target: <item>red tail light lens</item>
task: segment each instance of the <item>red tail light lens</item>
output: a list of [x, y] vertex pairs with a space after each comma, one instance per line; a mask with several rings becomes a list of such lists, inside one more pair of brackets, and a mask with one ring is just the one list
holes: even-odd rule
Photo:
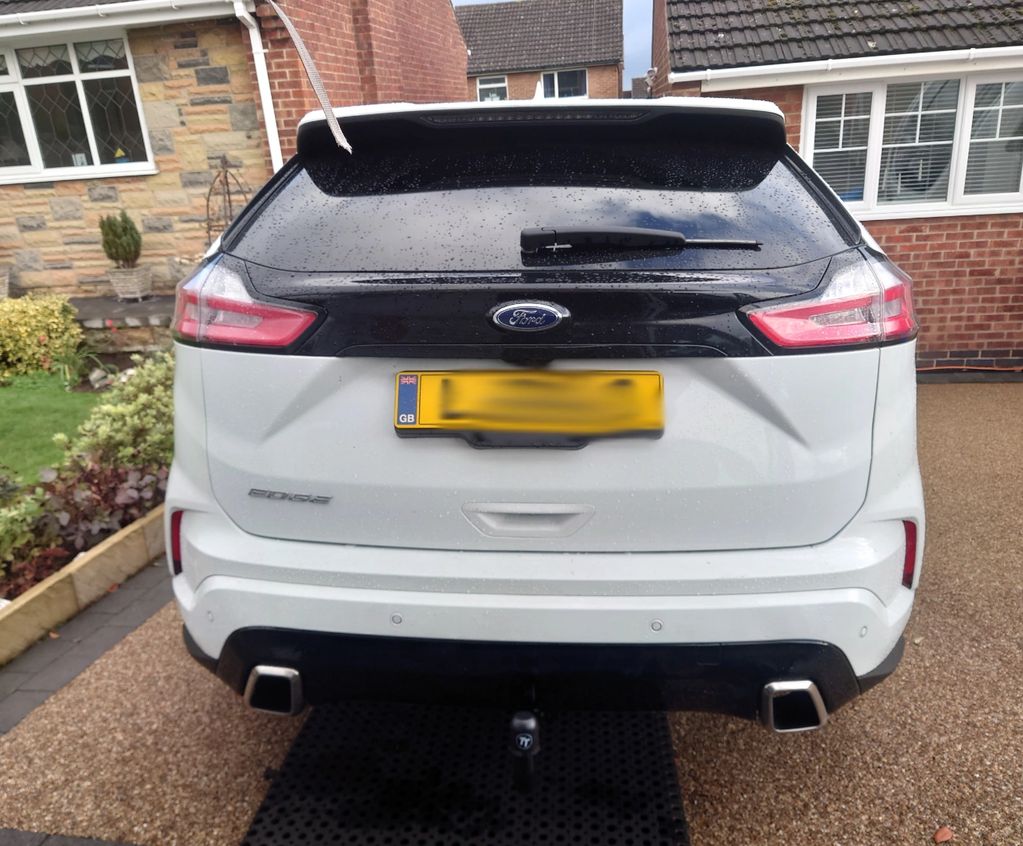
[[780, 347], [797, 349], [868, 344], [912, 337], [917, 328], [911, 297], [910, 279], [889, 262], [872, 258], [867, 259], [854, 251], [833, 259], [826, 278], [812, 296], [775, 304], [750, 308], [746, 313], [753, 325], [771, 342]]
[[203, 344], [254, 347], [287, 347], [296, 341], [316, 319], [316, 313], [311, 310], [257, 300], [252, 297], [238, 274], [214, 260], [178, 286], [172, 330], [178, 339]]
[[176, 510], [172, 512], [170, 520], [170, 555], [173, 575], [181, 574], [182, 570], [181, 541], [181, 525], [184, 512], [181, 510]]
[[905, 548], [902, 578], [902, 585], [907, 588], [912, 588], [915, 576], [917, 553], [917, 526], [914, 521], [903, 521], [905, 533]]

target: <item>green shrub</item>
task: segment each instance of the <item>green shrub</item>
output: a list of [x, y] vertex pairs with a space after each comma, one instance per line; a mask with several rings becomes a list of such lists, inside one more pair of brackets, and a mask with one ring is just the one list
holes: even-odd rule
[[57, 435], [54, 440], [66, 450], [60, 467], [44, 472], [40, 486], [15, 496], [0, 475], [0, 519], [0, 596], [14, 596], [61, 567], [78, 551], [89, 548], [162, 503], [173, 450], [172, 408], [173, 354], [163, 352], [150, 359], [134, 356], [135, 368], [109, 390], [72, 437]]
[[75, 319], [76, 313], [67, 297], [54, 295], [30, 296], [0, 300], [0, 373], [23, 374], [41, 370], [49, 371], [53, 368], [55, 357], [79, 346], [82, 339], [82, 331]]
[[46, 547], [51, 539], [36, 529], [44, 513], [44, 500], [39, 492], [30, 492], [4, 505], [0, 505], [0, 579], [7, 575], [14, 565], [20, 561], [31, 558], [35, 550]]
[[54, 439], [73, 456], [85, 456], [90, 461], [103, 466], [140, 468], [169, 467], [173, 452], [173, 355], [168, 351], [147, 359], [137, 356], [133, 358], [136, 366], [125, 381], [116, 383], [93, 409], [72, 438], [61, 434]]
[[100, 219], [100, 227], [102, 239], [102, 246], [107, 258], [114, 262], [117, 268], [132, 268], [136, 266], [141, 252], [142, 238], [135, 224], [123, 208], [118, 216], [105, 216]]

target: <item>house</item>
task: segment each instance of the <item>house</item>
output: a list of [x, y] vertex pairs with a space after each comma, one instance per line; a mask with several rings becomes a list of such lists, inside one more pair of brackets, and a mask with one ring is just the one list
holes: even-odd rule
[[[0, 0], [0, 223], [0, 265], [11, 265], [15, 290], [109, 295], [108, 262], [100, 247], [98, 217], [125, 208], [144, 232], [142, 263], [152, 266], [156, 292], [168, 292], [207, 247], [207, 193], [223, 162], [243, 185], [255, 190], [293, 153], [296, 124], [304, 112], [319, 107], [285, 28], [264, 0]], [[305, 38], [335, 106], [379, 102], [464, 100], [467, 53], [449, 0], [282, 0], [282, 5]]]
[[459, 6], [455, 10], [468, 51], [468, 95], [470, 100], [491, 100], [576, 97], [617, 98], [621, 96], [623, 63], [622, 0], [514, 0], [506, 2]]
[[868, 4], [839, 0], [783, 0], [758, 7], [699, 0], [654, 0], [652, 35], [653, 95], [706, 95], [774, 100], [785, 113], [789, 142], [818, 171], [889, 254], [914, 277], [917, 308], [921, 321], [917, 360], [922, 368], [944, 367], [1023, 368], [1023, 9], [1018, 0], [933, 0]]

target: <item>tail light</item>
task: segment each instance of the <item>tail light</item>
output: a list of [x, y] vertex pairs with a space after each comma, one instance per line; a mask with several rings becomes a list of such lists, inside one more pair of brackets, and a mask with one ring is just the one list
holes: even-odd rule
[[917, 329], [911, 296], [910, 279], [891, 262], [851, 251], [833, 259], [825, 279], [812, 295], [769, 305], [749, 307], [745, 312], [752, 324], [761, 334], [778, 347], [796, 349], [863, 345], [912, 338]]
[[912, 589], [914, 583], [917, 555], [917, 523], [906, 519], [903, 523], [905, 534], [905, 547], [902, 578], [902, 586]]
[[170, 555], [172, 572], [175, 576], [182, 572], [181, 539], [181, 525], [184, 512], [181, 510], [176, 510], [171, 513], [170, 522]]
[[204, 345], [281, 348], [289, 346], [301, 337], [317, 317], [316, 311], [254, 299], [237, 272], [224, 265], [220, 257], [203, 266], [178, 286], [172, 330], [177, 339]]

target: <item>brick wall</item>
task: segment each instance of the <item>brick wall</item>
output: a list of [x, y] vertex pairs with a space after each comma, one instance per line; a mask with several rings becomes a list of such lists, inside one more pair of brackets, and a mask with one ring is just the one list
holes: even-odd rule
[[1023, 367], [1023, 214], [1005, 214], [867, 222], [866, 226], [888, 254], [913, 277], [915, 302], [921, 327], [918, 343], [918, 362], [921, 367], [947, 366]]
[[11, 263], [15, 290], [111, 294], [107, 274], [110, 264], [101, 250], [98, 217], [126, 209], [143, 233], [142, 263], [152, 267], [155, 289], [169, 292], [206, 247], [206, 196], [221, 156], [226, 155], [238, 174], [255, 190], [270, 175], [255, 88], [251, 78], [248, 40], [234, 17], [219, 21], [132, 30], [128, 35], [158, 173], [150, 176], [124, 177], [0, 186], [0, 201], [6, 213], [0, 218], [0, 263]]
[[[622, 71], [621, 66], [609, 65], [587, 67], [588, 96], [595, 99], [600, 98], [616, 99], [621, 97]], [[512, 100], [533, 99], [543, 71], [531, 71], [518, 73], [490, 73], [481, 75], [486, 77], [497, 76], [505, 76], [508, 84], [508, 98]], [[467, 95], [470, 100], [477, 100], [477, 92], [476, 75], [468, 78]]]
[[[1023, 367], [1023, 214], [917, 218], [889, 221], [872, 221], [864, 224], [887, 253], [913, 277], [915, 302], [921, 327], [918, 343], [919, 367], [961, 367], [965, 365], [985, 367]], [[803, 94], [802, 85], [727, 92], [713, 95], [773, 100], [785, 114], [788, 142], [798, 151], [800, 142]]]
[[685, 91], [674, 91], [668, 81], [668, 75], [670, 71], [670, 59], [667, 32], [667, 19], [666, 0], [654, 0], [652, 7], [652, 46], [651, 55], [652, 67], [656, 68], [651, 88], [651, 97], [659, 97], [674, 94], [680, 95], [692, 93], [699, 96], [699, 84], [695, 86], [695, 92]]
[[[288, 0], [286, 11], [300, 32], [318, 68], [333, 106], [399, 101], [420, 102], [464, 100], [467, 54], [450, 0], [353, 0], [345, 4], [329, 4], [313, 0]], [[306, 112], [320, 107], [305, 77], [304, 69], [282, 23], [264, 1], [257, 6], [267, 57], [282, 149], [286, 158], [294, 152], [295, 126]]]

